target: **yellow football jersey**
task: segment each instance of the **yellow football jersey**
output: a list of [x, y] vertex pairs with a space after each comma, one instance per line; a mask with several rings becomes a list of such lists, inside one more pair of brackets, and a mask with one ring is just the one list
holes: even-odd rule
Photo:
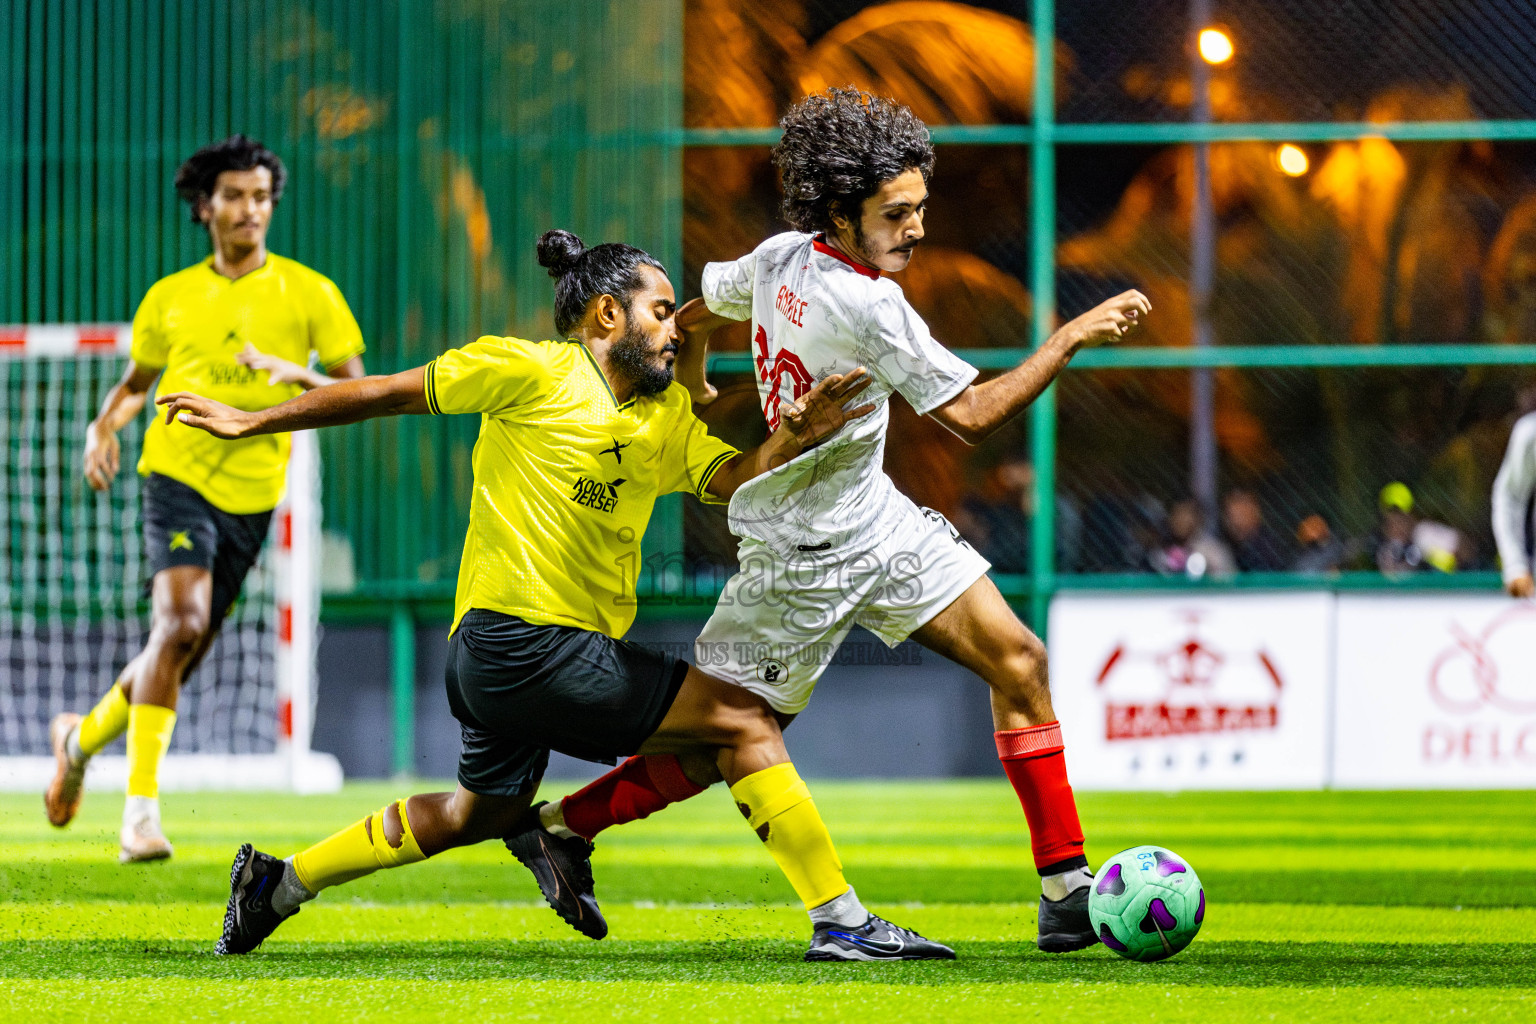
[[[235, 359], [248, 342], [261, 351], [305, 366], [313, 350], [324, 368], [332, 368], [365, 351], [361, 332], [338, 288], [322, 275], [290, 259], [269, 253], [262, 267], [232, 281], [213, 269], [212, 257], [166, 277], [151, 286], [134, 317], [130, 357], [141, 366], [164, 368], [155, 393], [190, 391], [242, 410], [257, 411], [280, 403], [302, 392], [297, 384], [269, 385], [266, 373], [243, 366]], [[218, 508], [238, 515], [273, 509], [282, 498], [291, 439], [284, 433], [227, 441], [157, 416], [146, 433], [138, 471], [142, 474], [159, 473], [191, 486]]]
[[713, 436], [693, 412], [687, 389], [675, 382], [661, 394], [618, 403], [589, 350], [579, 342], [487, 337], [445, 353], [427, 366], [424, 388], [433, 413], [482, 413], [481, 429], [473, 454], [473, 496], [457, 588], [454, 627], [470, 608], [503, 612], [535, 623], [576, 626], [621, 638], [634, 619], [636, 578], [641, 567], [641, 541], [658, 495], [684, 490], [717, 504], [705, 490], [714, 474], [738, 450]]

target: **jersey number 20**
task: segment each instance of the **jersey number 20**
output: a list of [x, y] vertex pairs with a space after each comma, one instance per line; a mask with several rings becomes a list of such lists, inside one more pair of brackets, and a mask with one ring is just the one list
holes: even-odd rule
[[755, 362], [759, 378], [766, 387], [763, 411], [770, 431], [776, 430], [780, 424], [779, 408], [782, 398], [783, 377], [789, 377], [792, 399], [797, 401], [812, 389], [814, 381], [802, 362], [794, 353], [780, 349], [770, 361], [769, 339], [763, 326], [759, 325], [755, 337]]

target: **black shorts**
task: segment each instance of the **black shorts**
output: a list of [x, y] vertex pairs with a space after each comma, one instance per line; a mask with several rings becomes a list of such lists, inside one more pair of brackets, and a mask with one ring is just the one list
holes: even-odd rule
[[240, 592], [244, 579], [259, 555], [272, 518], [272, 511], [249, 514], [233, 514], [217, 508], [192, 487], [166, 476], [152, 472], [142, 486], [142, 523], [146, 555], [151, 573], [145, 591], [151, 591], [153, 576], [173, 566], [197, 566], [212, 571], [211, 630], [217, 629]]
[[582, 759], [611, 763], [634, 752], [658, 728], [677, 695], [688, 669], [687, 661], [590, 630], [566, 626], [532, 624], [514, 616], [483, 610], [468, 611], [450, 639], [445, 677], [450, 710], [461, 725], [462, 746], [457, 779], [470, 792], [490, 796], [520, 795], [537, 789], [551, 749]]

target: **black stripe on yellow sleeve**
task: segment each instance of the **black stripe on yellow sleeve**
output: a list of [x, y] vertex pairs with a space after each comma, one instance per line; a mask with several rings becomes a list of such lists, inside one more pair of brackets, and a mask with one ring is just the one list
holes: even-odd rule
[[364, 354], [366, 350], [366, 346], [360, 343], [353, 349], [349, 351], [343, 356], [325, 365], [324, 367], [327, 374], [351, 360]]
[[702, 476], [695, 495], [701, 500], [708, 500], [705, 496], [710, 482], [720, 467], [727, 461], [741, 453], [731, 448], [717, 456], [709, 465]]
[[438, 404], [436, 392], [435, 371], [439, 361], [435, 358], [427, 365], [424, 376], [425, 380], [424, 390], [429, 410], [433, 415], [442, 415], [441, 410]]

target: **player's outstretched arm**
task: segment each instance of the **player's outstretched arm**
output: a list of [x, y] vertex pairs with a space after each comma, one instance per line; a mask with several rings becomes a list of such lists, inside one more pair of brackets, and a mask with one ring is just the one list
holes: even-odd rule
[[929, 414], [968, 443], [977, 444], [1032, 403], [1060, 373], [1079, 349], [1120, 340], [1150, 312], [1150, 303], [1140, 291], [1130, 290], [1105, 302], [1061, 327], [1021, 365], [997, 378], [969, 387], [949, 402]]
[[83, 474], [91, 487], [99, 491], [106, 491], [120, 469], [120, 444], [117, 433], [138, 415], [144, 407], [148, 391], [162, 370], [158, 367], [144, 366], [130, 359], [123, 376], [108, 392], [96, 417], [88, 426], [83, 461]]
[[707, 490], [716, 498], [726, 501], [744, 483], [789, 461], [825, 440], [850, 421], [870, 414], [876, 407], [871, 403], [848, 409], [852, 401], [871, 385], [872, 379], [862, 366], [846, 374], [833, 374], [822, 380], [798, 401], [783, 401], [779, 407], [780, 426], [762, 445], [736, 456], [721, 466], [711, 479]]
[[706, 381], [706, 369], [709, 339], [715, 329], [737, 322], [711, 311], [702, 298], [693, 298], [677, 310], [675, 321], [680, 337], [679, 349], [674, 366], [675, 378], [688, 389], [695, 406], [709, 405], [717, 396], [717, 390]]
[[311, 390], [284, 403], [259, 411], [248, 413], [185, 391], [160, 396], [156, 403], [166, 407], [166, 423], [177, 421], [227, 439], [346, 424], [378, 417], [407, 414], [426, 414], [430, 411], [424, 392], [425, 367], [418, 367], [392, 375], [362, 377]]

